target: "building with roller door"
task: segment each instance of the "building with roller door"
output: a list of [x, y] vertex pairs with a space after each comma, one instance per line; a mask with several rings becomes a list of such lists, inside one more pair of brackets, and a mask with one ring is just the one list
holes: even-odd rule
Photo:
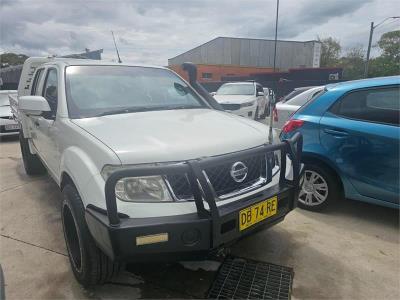
[[[198, 67], [198, 79], [200, 82], [221, 81], [223, 77], [248, 76], [252, 74], [267, 73], [273, 72], [274, 52], [275, 40], [242, 38], [222, 37], [218, 37], [193, 49], [187, 51], [168, 60], [168, 66], [182, 75], [185, 76], [181, 69], [180, 65], [184, 62], [194, 62]], [[276, 67], [276, 71], [284, 72], [290, 69], [305, 68], [319, 68], [320, 64], [321, 48], [321, 43], [315, 40], [309, 41], [289, 41], [277, 40]]]

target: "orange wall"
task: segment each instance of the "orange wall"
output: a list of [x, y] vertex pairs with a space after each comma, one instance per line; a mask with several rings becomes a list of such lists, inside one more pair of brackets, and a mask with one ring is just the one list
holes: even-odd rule
[[[219, 65], [203, 65], [197, 64], [198, 74], [197, 78], [199, 82], [204, 82], [221, 81], [222, 77], [227, 76], [248, 76], [254, 73], [268, 73], [273, 72], [273, 68], [246, 67], [239, 66]], [[172, 65], [168, 67], [174, 71], [187, 80], [187, 73], [183, 71], [180, 65]], [[203, 78], [202, 75], [204, 73], [211, 73], [213, 77], [209, 78]]]

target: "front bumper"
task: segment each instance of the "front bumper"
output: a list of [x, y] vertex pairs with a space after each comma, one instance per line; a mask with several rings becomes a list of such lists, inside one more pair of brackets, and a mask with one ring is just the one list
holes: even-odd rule
[[[247, 150], [243, 152], [230, 154], [220, 157], [214, 157], [173, 165], [145, 167], [116, 171], [107, 179], [105, 188], [107, 212], [90, 205], [86, 209], [86, 219], [89, 229], [97, 244], [110, 258], [117, 260], [143, 262], [150, 261], [181, 260], [203, 258], [211, 251], [230, 244], [239, 239], [265, 227], [271, 226], [283, 220], [286, 215], [297, 206], [299, 179], [302, 173], [300, 162], [302, 143], [302, 136], [298, 134], [291, 139], [276, 145], [266, 145], [260, 148]], [[119, 179], [129, 176], [143, 176], [175, 174], [181, 172], [188, 174], [198, 213], [176, 216], [145, 218], [130, 218], [118, 212], [115, 195], [115, 184]], [[217, 207], [215, 197], [202, 171], [206, 166], [214, 164], [216, 160], [236, 160], [245, 154], [273, 151], [281, 151], [281, 157], [289, 156], [292, 160], [293, 176], [290, 181], [285, 177], [286, 165], [286, 159], [281, 160], [281, 170], [279, 183], [261, 192], [222, 206]], [[276, 214], [242, 231], [239, 230], [239, 211], [274, 196], [278, 197], [278, 206]], [[167, 236], [165, 240], [147, 244], [138, 244], [138, 237]]]
[[17, 123], [14, 119], [7, 117], [0, 117], [0, 136], [4, 136], [13, 135], [19, 134], [19, 128], [17, 129], [13, 129], [7, 128], [11, 125], [18, 125], [18, 121]]
[[[241, 107], [238, 109], [233, 110], [231, 109], [225, 109], [225, 111], [232, 113], [239, 116], [246, 117], [251, 119], [255, 119], [254, 118], [257, 108], [257, 101], [255, 101], [255, 103], [251, 106]], [[224, 108], [223, 104], [222, 107]]]

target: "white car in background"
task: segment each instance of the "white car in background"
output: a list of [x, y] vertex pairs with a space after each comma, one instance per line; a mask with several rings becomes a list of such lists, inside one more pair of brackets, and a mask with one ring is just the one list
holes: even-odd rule
[[0, 90], [0, 137], [4, 136], [13, 135], [17, 135], [19, 132], [19, 123], [14, 120], [13, 115], [11, 111], [9, 99], [8, 95], [16, 95], [18, 91], [14, 90]]
[[325, 86], [319, 86], [308, 89], [305, 91], [286, 101], [278, 102], [275, 106], [273, 113], [273, 127], [276, 128], [281, 129], [286, 122], [298, 109], [319, 94], [325, 89]]
[[213, 97], [222, 107], [225, 110], [240, 116], [255, 119], [265, 118], [267, 110], [267, 100], [262, 87], [259, 83], [251, 81], [249, 82], [235, 82], [223, 84], [216, 92]]

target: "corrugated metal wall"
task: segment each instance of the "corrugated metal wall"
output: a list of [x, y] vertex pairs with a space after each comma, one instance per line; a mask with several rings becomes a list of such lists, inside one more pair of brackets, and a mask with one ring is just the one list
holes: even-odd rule
[[[198, 64], [227, 65], [262, 67], [273, 67], [274, 45], [274, 40], [248, 39], [219, 37], [200, 46], [168, 60], [169, 65], [178, 65], [188, 61]], [[316, 41], [301, 42], [289, 41], [278, 41], [277, 46], [277, 54], [276, 67], [280, 70], [287, 70], [291, 68], [320, 67], [315, 62], [315, 44], [320, 44]]]

